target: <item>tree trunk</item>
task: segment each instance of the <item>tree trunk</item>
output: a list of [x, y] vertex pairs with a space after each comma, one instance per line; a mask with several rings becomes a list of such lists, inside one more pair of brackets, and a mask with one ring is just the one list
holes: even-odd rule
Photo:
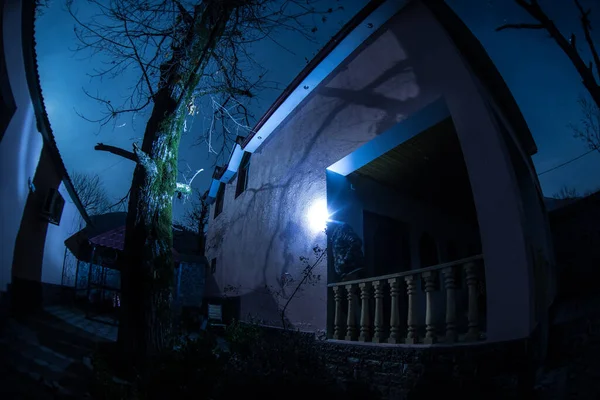
[[119, 336], [120, 349], [128, 353], [128, 359], [137, 363], [162, 350], [167, 345], [171, 328], [170, 308], [173, 282], [172, 229], [172, 201], [176, 185], [177, 171], [177, 156], [180, 137], [185, 112], [182, 106], [177, 107], [166, 89], [158, 95], [164, 100], [156, 103], [147, 126], [141, 150], [150, 157], [153, 163], [149, 165], [142, 160], [135, 168], [131, 189], [126, 226], [125, 249], [125, 258], [121, 272], [123, 292]]
[[[133, 177], [127, 213], [125, 245], [121, 276], [122, 294], [118, 347], [124, 360], [133, 364], [143, 374], [147, 359], [168, 347], [171, 331], [171, 302], [174, 277], [172, 223], [172, 200], [176, 188], [178, 149], [188, 104], [217, 43], [224, 30], [236, 3], [215, 1], [203, 4], [194, 10], [202, 15], [195, 16], [177, 46], [172, 47], [172, 57], [161, 66], [160, 78], [161, 86], [153, 95], [154, 106], [145, 131], [141, 151], [135, 151], [138, 159]], [[181, 9], [184, 18], [192, 18]]]

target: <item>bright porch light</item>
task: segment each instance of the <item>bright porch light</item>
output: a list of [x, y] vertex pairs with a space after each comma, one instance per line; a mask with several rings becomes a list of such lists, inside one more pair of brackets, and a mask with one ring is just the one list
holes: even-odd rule
[[322, 199], [314, 202], [308, 211], [307, 216], [309, 226], [312, 231], [316, 232], [325, 230], [330, 215], [328, 211], [327, 206], [326, 200]]

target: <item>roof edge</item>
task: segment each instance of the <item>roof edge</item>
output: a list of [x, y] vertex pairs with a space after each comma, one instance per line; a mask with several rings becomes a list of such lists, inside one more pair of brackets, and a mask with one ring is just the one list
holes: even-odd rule
[[510, 89], [483, 45], [464, 22], [444, 0], [420, 0], [434, 16], [447, 33], [471, 70], [489, 92], [491, 97], [511, 124], [525, 149], [530, 156], [537, 153], [537, 146], [525, 119]]
[[273, 114], [311, 72], [322, 62], [324, 58], [334, 50], [342, 40], [348, 36], [353, 30], [381, 5], [387, 0], [372, 0], [364, 7], [339, 30], [317, 53], [313, 58], [301, 71], [284, 90], [259, 120], [249, 135], [245, 137], [241, 147], [244, 148]]
[[[336, 47], [376, 10], [389, 0], [371, 0], [342, 27], [317, 53], [284, 90], [271, 105], [255, 125], [249, 135], [242, 139], [236, 138], [236, 145], [240, 145], [242, 151], [247, 151], [246, 147], [258, 132], [307, 77], [311, 74]], [[230, 170], [231, 163], [233, 155], [233, 150], [228, 163], [221, 167], [216, 167], [212, 179], [208, 197], [209, 201], [214, 199], [219, 183], [224, 181], [223, 179], [226, 171]], [[237, 164], [232, 167], [237, 171]]]
[[44, 140], [44, 144], [48, 146], [51, 157], [64, 185], [68, 193], [82, 217], [87, 224], [93, 224], [76, 191], [73, 183], [67, 171], [57, 146], [45, 106], [41, 88], [41, 84], [38, 71], [37, 56], [35, 49], [35, 22], [36, 2], [23, 0], [22, 3], [22, 23], [21, 30], [25, 72], [31, 98], [36, 118], [37, 128]]

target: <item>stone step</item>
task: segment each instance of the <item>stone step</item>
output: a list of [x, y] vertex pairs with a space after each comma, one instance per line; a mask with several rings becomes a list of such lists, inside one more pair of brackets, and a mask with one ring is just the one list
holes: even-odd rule
[[76, 361], [76, 359], [71, 357], [66, 356], [45, 346], [33, 344], [25, 341], [10, 341], [0, 337], [0, 349], [11, 352], [15, 352], [24, 357], [43, 360], [49, 364], [56, 365], [61, 368], [65, 368]]
[[89, 383], [92, 377], [91, 372], [85, 367], [81, 361], [66, 362], [56, 357], [48, 357], [48, 354], [41, 350], [35, 351], [30, 349], [23, 351], [17, 347], [11, 348], [6, 347], [0, 350], [4, 366], [8, 370], [21, 374], [32, 380], [43, 384], [62, 396], [69, 395], [82, 395], [87, 392]]
[[32, 379], [29, 375], [20, 373], [18, 371], [5, 368], [0, 368], [0, 398], [4, 400], [30, 399], [33, 400], [55, 400], [57, 397], [53, 390], [39, 381]]

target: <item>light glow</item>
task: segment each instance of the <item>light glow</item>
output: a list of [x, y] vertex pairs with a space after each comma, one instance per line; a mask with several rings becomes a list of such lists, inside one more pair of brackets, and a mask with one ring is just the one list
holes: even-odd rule
[[315, 232], [324, 231], [330, 216], [330, 214], [327, 208], [327, 203], [323, 198], [314, 202], [309, 209], [307, 214], [307, 218], [310, 229]]

